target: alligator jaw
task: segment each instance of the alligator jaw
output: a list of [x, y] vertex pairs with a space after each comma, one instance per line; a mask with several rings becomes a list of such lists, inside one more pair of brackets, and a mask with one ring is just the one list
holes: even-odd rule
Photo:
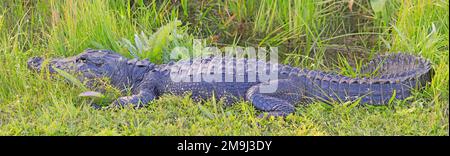
[[27, 62], [28, 68], [31, 70], [39, 72], [44, 59], [41, 57], [34, 57], [30, 58]]
[[[75, 69], [74, 67], [76, 66], [75, 62], [77, 59], [76, 55], [75, 57], [61, 58], [56, 58], [48, 60], [48, 63], [45, 63], [46, 60], [44, 58], [40, 57], [34, 57], [30, 58], [27, 62], [28, 69], [29, 69], [36, 72], [41, 72], [43, 68], [47, 68], [50, 73], [54, 73], [57, 72], [53, 69], [56, 68], [63, 70], [67, 72], [71, 72]], [[81, 63], [77, 65], [81, 66], [83, 64]], [[83, 71], [81, 70], [76, 70], [79, 71]]]

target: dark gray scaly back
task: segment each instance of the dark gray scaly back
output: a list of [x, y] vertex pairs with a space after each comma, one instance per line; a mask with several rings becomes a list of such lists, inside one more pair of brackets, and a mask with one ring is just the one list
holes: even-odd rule
[[[199, 83], [175, 83], [167, 81], [163, 92], [181, 94], [187, 91], [193, 91], [194, 98], [206, 99], [211, 97], [213, 91], [217, 92], [215, 97], [229, 97], [223, 94], [230, 94], [235, 97], [239, 97], [246, 98], [245, 94], [249, 88], [261, 82], [257, 76], [256, 82], [248, 81], [249, 75], [257, 69], [248, 68], [256, 63], [264, 64], [265, 68], [263, 71], [268, 72], [275, 67], [278, 68], [278, 79], [292, 79], [296, 81], [290, 85], [296, 85], [296, 89], [301, 90], [297, 92], [303, 95], [302, 99], [319, 100], [327, 102], [338, 101], [338, 102], [351, 101], [361, 98], [360, 103], [377, 105], [386, 104], [395, 94], [395, 98], [399, 99], [403, 99], [411, 95], [411, 88], [424, 86], [426, 82], [431, 81], [432, 72], [430, 63], [428, 60], [408, 54], [398, 53], [392, 54], [381, 55], [371, 61], [360, 70], [362, 74], [376, 73], [378, 75], [373, 77], [352, 78], [332, 73], [326, 73], [321, 71], [302, 69], [285, 65], [252, 59], [239, 59], [227, 57], [223, 58], [211, 57], [201, 59], [197, 58], [185, 61], [163, 65], [161, 70], [169, 76], [171, 71], [184, 76], [190, 76], [189, 81], [197, 74], [205, 75], [214, 73], [216, 68], [220, 68], [220, 72], [224, 73], [221, 80], [225, 80], [225, 75], [230, 74], [234, 76], [234, 83], [220, 82], [214, 83], [209, 86], [201, 82]], [[236, 77], [240, 76], [236, 73], [243, 73], [244, 82], [236, 82]], [[278, 87], [289, 87], [282, 84]], [[244, 68], [236, 68], [242, 66]], [[197, 87], [199, 91], [195, 91]], [[241, 72], [239, 70], [245, 70]]]

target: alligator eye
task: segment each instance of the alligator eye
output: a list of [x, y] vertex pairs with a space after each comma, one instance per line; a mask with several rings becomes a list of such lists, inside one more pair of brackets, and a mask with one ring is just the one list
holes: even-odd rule
[[82, 57], [78, 58], [76, 60], [77, 63], [86, 63], [86, 58]]

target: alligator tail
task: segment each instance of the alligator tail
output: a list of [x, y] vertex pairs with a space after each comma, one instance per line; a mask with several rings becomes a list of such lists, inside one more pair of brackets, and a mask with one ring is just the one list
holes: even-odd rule
[[323, 72], [314, 70], [301, 72], [306, 82], [304, 88], [306, 97], [327, 102], [337, 101], [339, 102], [360, 100], [360, 104], [367, 104], [380, 105], [387, 104], [392, 99], [404, 99], [410, 96], [413, 89], [419, 89], [424, 87], [427, 83], [431, 81], [434, 72], [429, 61], [425, 59], [407, 54], [398, 53], [394, 54], [381, 55], [371, 61], [361, 69], [362, 74], [376, 73], [376, 75], [371, 77], [353, 78], [335, 74], [330, 74]]

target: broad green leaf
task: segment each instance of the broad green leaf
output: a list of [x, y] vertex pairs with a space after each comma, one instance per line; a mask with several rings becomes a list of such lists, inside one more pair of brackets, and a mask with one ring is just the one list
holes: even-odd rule
[[122, 38], [122, 41], [120, 43], [127, 48], [132, 56], [136, 58], [139, 58], [139, 55], [135, 52], [137, 51], [135, 46], [128, 40], [124, 38]]
[[375, 13], [383, 11], [385, 7], [386, 0], [370, 0], [370, 3], [372, 8]]
[[151, 52], [149, 53], [149, 57], [145, 57], [148, 58], [149, 58], [153, 61], [151, 62], [161, 63], [162, 61], [162, 52], [163, 48], [167, 46], [167, 43], [169, 39], [169, 37], [172, 31], [182, 24], [181, 21], [177, 20], [170, 22], [167, 24], [158, 29], [152, 36], [153, 36], [153, 38], [150, 42], [152, 43], [148, 44], [153, 48]]
[[157, 31], [148, 36], [145, 35], [143, 31], [139, 34], [134, 34], [134, 39], [135, 45], [131, 44], [130, 40], [123, 38], [119, 42], [122, 46], [128, 48], [130, 54], [137, 58], [143, 59], [147, 58], [151, 60], [150, 61], [158, 64], [163, 63], [163, 52], [164, 48], [170, 47], [170, 43], [175, 42], [176, 39], [182, 39], [183, 35], [177, 33], [178, 26], [182, 24], [180, 20], [175, 20], [168, 23], [159, 28]]
[[138, 35], [136, 33], [135, 36], [135, 42], [138, 53], [140, 54], [144, 51], [143, 44], [140, 39]]
[[140, 38], [142, 40], [143, 46], [144, 51], [148, 51], [151, 47], [148, 45], [149, 43], [148, 35], [147, 37], [143, 31], [141, 31]]

